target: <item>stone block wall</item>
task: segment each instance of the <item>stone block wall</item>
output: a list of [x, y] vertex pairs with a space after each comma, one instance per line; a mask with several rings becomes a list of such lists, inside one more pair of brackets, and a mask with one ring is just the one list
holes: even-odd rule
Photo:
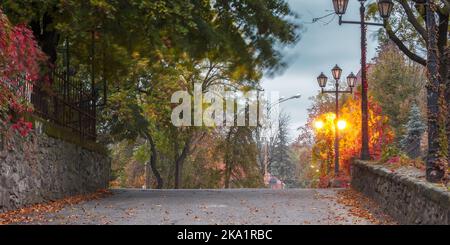
[[356, 190], [361, 192], [378, 203], [384, 210], [401, 224], [439, 224], [446, 225], [450, 224], [450, 192], [444, 188], [438, 187], [423, 180], [395, 173], [382, 166], [371, 163], [356, 160], [352, 166], [352, 177], [351, 186]]
[[[0, 150], [0, 212], [15, 209], [32, 204], [58, 199], [73, 195], [90, 193], [108, 187], [110, 171], [110, 160], [105, 149], [93, 142], [84, 142], [76, 135], [72, 135], [69, 131], [50, 124], [41, 122], [35, 132], [25, 140], [17, 136], [10, 137], [7, 140], [3, 139], [3, 146]], [[73, 140], [77, 138], [78, 143]]]

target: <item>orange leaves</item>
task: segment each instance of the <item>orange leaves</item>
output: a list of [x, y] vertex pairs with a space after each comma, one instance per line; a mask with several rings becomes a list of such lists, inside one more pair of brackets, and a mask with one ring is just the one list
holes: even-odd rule
[[396, 222], [390, 217], [382, 212], [376, 203], [359, 193], [351, 189], [347, 189], [342, 191], [338, 192], [337, 202], [345, 206], [349, 209], [350, 214], [356, 217], [365, 219], [369, 221], [374, 224], [396, 224]]
[[[343, 173], [349, 175], [351, 159], [359, 156], [361, 149], [361, 102], [358, 96], [343, 98], [341, 102], [342, 105], [339, 114], [339, 119], [345, 121], [346, 127], [342, 127], [339, 131], [340, 139], [339, 143], [340, 149], [340, 169], [343, 170]], [[320, 176], [329, 175], [329, 166], [334, 166], [334, 153], [335, 127], [335, 114], [330, 112], [322, 113], [330, 109], [327, 103], [319, 100], [316, 107], [323, 107], [320, 114], [316, 116], [312, 115], [314, 120], [311, 126], [315, 126], [315, 140], [312, 155], [313, 162], [318, 162], [320, 166], [321, 172]], [[394, 134], [388, 123], [389, 118], [383, 115], [381, 108], [375, 100], [371, 97], [369, 99], [369, 127], [371, 156], [376, 159], [380, 158], [383, 146], [392, 142]]]
[[[341, 118], [347, 120], [351, 126], [351, 128], [343, 132], [340, 144], [344, 168], [348, 171], [350, 162], [353, 157], [357, 157], [359, 154], [361, 146], [361, 121], [360, 100], [352, 98], [349, 98], [344, 104], [341, 111]], [[394, 137], [394, 133], [388, 124], [388, 118], [382, 114], [381, 108], [371, 96], [369, 99], [369, 131], [371, 156], [377, 159], [381, 156], [382, 146], [391, 143]]]
[[9, 211], [4, 213], [0, 213], [0, 224], [4, 225], [7, 224], [21, 223], [42, 222], [46, 221], [48, 222], [52, 222], [52, 220], [46, 220], [45, 215], [49, 213], [54, 213], [59, 211], [65, 207], [71, 205], [73, 205], [88, 201], [94, 200], [106, 197], [113, 194], [108, 190], [100, 190], [92, 194], [84, 195], [80, 195], [69, 197], [48, 203], [38, 204], [16, 210]]

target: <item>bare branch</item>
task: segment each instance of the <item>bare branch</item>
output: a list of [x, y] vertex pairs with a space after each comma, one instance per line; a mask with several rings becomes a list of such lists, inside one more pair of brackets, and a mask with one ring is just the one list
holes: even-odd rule
[[389, 37], [389, 39], [393, 41], [404, 54], [412, 60], [424, 66], [426, 66], [426, 60], [413, 52], [406, 47], [404, 43], [400, 40], [394, 32], [393, 32], [391, 27], [387, 21], [385, 21], [385, 29]]
[[420, 24], [406, 0], [397, 0], [402, 6], [406, 13], [408, 20], [413, 26], [424, 40], [426, 41], [427, 39], [427, 32], [425, 28]]

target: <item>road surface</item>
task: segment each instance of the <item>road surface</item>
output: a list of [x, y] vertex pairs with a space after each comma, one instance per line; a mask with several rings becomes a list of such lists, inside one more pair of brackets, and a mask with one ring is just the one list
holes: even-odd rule
[[351, 208], [337, 202], [337, 189], [298, 189], [280, 190], [258, 189], [208, 190], [155, 190], [119, 189], [112, 191], [113, 195], [105, 198], [86, 202], [66, 207], [55, 213], [46, 214], [45, 221], [31, 222], [37, 224], [161, 224], [178, 225], [201, 224], [221, 225], [232, 224], [372, 224], [372, 222], [364, 218], [354, 216], [349, 212]]

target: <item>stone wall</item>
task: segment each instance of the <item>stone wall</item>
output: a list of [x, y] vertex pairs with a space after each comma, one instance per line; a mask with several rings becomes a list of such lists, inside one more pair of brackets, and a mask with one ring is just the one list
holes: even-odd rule
[[360, 161], [356, 161], [352, 166], [352, 180], [351, 184], [354, 189], [361, 192], [378, 203], [386, 212], [402, 224], [450, 224], [450, 192], [444, 188], [436, 186], [423, 180], [395, 173], [382, 166]]
[[53, 200], [77, 194], [84, 194], [108, 187], [110, 168], [110, 160], [105, 149], [96, 143], [83, 141], [80, 136], [72, 134], [66, 130], [42, 121], [36, 121], [37, 129], [25, 139], [12, 134], [7, 137], [3, 136], [3, 140], [0, 152], [0, 212], [19, 208], [31, 204]]

